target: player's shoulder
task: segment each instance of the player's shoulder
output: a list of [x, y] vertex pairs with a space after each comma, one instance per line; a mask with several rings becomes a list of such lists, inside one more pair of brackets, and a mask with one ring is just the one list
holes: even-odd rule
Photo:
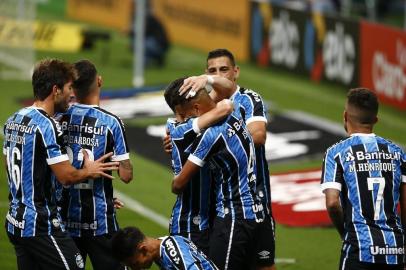
[[173, 118], [169, 118], [167, 121], [167, 127], [172, 136], [174, 136], [176, 134], [182, 135], [183, 137], [183, 134], [193, 129], [193, 122], [194, 122], [196, 118], [189, 118], [182, 122], [180, 122]]
[[260, 94], [253, 90], [249, 88], [241, 87], [239, 87], [239, 91], [242, 96], [256, 102], [263, 102], [263, 100]]
[[111, 123], [114, 124], [114, 123], [119, 124], [124, 127], [124, 123], [122, 119], [117, 115], [98, 106], [93, 107], [93, 108], [96, 114], [97, 115], [98, 115], [104, 119], [104, 121], [109, 122], [105, 124]]
[[405, 151], [401, 146], [391, 140], [380, 136], [376, 136], [377, 142], [379, 144], [387, 145], [393, 150], [391, 151], [403, 152]]
[[353, 142], [353, 137], [347, 137], [345, 138], [344, 138], [327, 148], [326, 153], [337, 153], [343, 150], [344, 149]]

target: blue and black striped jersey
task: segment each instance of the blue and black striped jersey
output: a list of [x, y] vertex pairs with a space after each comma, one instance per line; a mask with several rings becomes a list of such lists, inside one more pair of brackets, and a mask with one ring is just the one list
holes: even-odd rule
[[404, 245], [402, 225], [397, 210], [400, 194], [400, 186], [402, 182], [406, 182], [406, 156], [401, 148], [389, 141], [374, 134], [365, 134], [357, 133], [327, 149], [323, 165], [321, 185], [323, 190], [330, 188], [340, 190], [340, 198], [344, 213], [344, 224], [345, 234], [343, 250], [346, 254], [345, 258], [355, 259], [363, 262], [393, 264], [403, 264]]
[[[108, 152], [113, 152], [112, 161], [120, 161], [129, 159], [129, 151], [126, 140], [124, 126], [120, 119], [113, 114], [104, 110], [97, 106], [78, 104], [74, 104], [68, 110], [60, 119], [60, 123], [63, 133], [63, 137], [64, 141], [67, 146], [67, 152], [74, 167], [79, 168], [83, 167], [83, 156], [82, 149], [86, 150], [90, 159], [96, 160]], [[103, 179], [86, 180], [78, 184], [72, 185], [68, 187], [64, 187], [61, 202], [60, 201], [62, 219], [65, 226], [73, 237], [78, 237], [85, 235], [100, 235], [108, 233], [115, 232], [118, 228], [113, 201], [113, 188], [111, 179]]]
[[252, 139], [238, 110], [234, 110], [226, 119], [208, 128], [200, 135], [196, 139], [192, 146], [192, 151], [188, 158], [192, 162], [201, 167], [207, 162], [210, 169], [215, 171], [214, 177], [216, 198], [216, 208], [217, 216], [223, 217], [230, 213], [233, 219], [241, 219], [262, 220], [264, 216], [263, 207], [256, 195], [256, 160], [254, 146]]
[[44, 110], [34, 107], [26, 107], [17, 112], [7, 120], [4, 126], [4, 136], [3, 153], [6, 157], [10, 207], [6, 217], [6, 228], [9, 233], [19, 236], [24, 237], [51, 235], [56, 231], [61, 230], [60, 221], [60, 217], [57, 209], [55, 193], [55, 178], [51, 170], [50, 165], [69, 160], [65, 153], [65, 149], [60, 146], [62, 143], [62, 132], [57, 122], [47, 114]]
[[[208, 229], [209, 224], [208, 219], [209, 211], [210, 189], [210, 177], [208, 169], [205, 165], [188, 183], [182, 193], [177, 196], [177, 199], [173, 208], [170, 223], [170, 234], [179, 234], [193, 232], [198, 232], [202, 230]], [[179, 174], [190, 153], [190, 149], [193, 142], [197, 135], [198, 130], [194, 127], [197, 123], [196, 119], [189, 119], [183, 123], [179, 123], [174, 119], [168, 119], [167, 124], [167, 129], [169, 130], [173, 148], [171, 153], [173, 171], [175, 175]]]
[[[244, 120], [246, 125], [247, 125], [253, 122], [259, 121], [267, 123], [267, 109], [260, 95], [253, 91], [249, 89], [243, 88], [238, 86], [236, 92], [232, 95], [231, 99], [235, 105], [240, 107], [241, 114]], [[256, 173], [257, 179], [256, 183], [257, 193], [261, 200], [265, 209], [267, 209], [271, 214], [270, 204], [271, 200], [270, 185], [270, 176], [268, 167], [268, 163], [266, 159], [265, 149], [265, 145], [255, 145], [256, 163]]]
[[183, 237], [179, 236], [170, 236], [161, 238], [160, 253], [160, 260], [159, 265], [161, 269], [170, 270], [216, 270], [218, 269], [206, 256], [202, 251], [198, 250], [196, 246], [189, 240]]

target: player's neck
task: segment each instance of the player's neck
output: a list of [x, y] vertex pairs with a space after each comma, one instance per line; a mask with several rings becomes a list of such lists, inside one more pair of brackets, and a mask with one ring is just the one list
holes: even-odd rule
[[53, 101], [50, 99], [53, 97], [47, 97], [44, 101], [38, 100], [34, 101], [33, 106], [36, 107], [40, 108], [46, 112], [49, 116], [53, 116], [55, 112], [55, 105]]
[[78, 99], [78, 103], [82, 104], [91, 105], [95, 105], [99, 106], [100, 100], [100, 99], [99, 95], [90, 95], [82, 99]]
[[160, 247], [162, 240], [159, 239], [149, 238], [148, 241], [151, 241], [152, 256], [154, 261], [159, 261], [160, 259]]
[[358, 133], [365, 134], [369, 134], [373, 133], [373, 131], [372, 127], [349, 127], [348, 130], [348, 134], [350, 135]]

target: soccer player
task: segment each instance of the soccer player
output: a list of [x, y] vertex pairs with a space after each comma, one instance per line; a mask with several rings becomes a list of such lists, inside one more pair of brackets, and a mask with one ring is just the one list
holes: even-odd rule
[[112, 239], [112, 248], [114, 257], [126, 265], [133, 269], [149, 269], [154, 261], [161, 269], [171, 270], [174, 269], [201, 270], [217, 270], [218, 268], [207, 258], [205, 254], [201, 251], [188, 239], [181, 236], [168, 236], [157, 239], [146, 237], [137, 227], [127, 227], [118, 231]]
[[[172, 211], [169, 230], [171, 235], [180, 235], [189, 239], [201, 250], [208, 255], [209, 245], [209, 215], [211, 182], [209, 169], [206, 165], [190, 181], [185, 189], [178, 196]], [[227, 116], [233, 111], [233, 106], [232, 102], [226, 99], [216, 104], [214, 109], [197, 118], [191, 118], [185, 119], [180, 106], [174, 106], [172, 100], [179, 99], [179, 88], [183, 85], [184, 78], [180, 78], [171, 83], [167, 88], [164, 95], [166, 101], [176, 115], [176, 119], [169, 118], [167, 124], [167, 128], [169, 132], [173, 147], [171, 152], [172, 168], [175, 175], [179, 174], [188, 157], [191, 145], [202, 129], [206, 128]], [[205, 91], [201, 89], [198, 91]]]
[[[323, 163], [321, 186], [326, 198], [326, 206], [331, 219], [337, 230], [343, 242], [339, 269], [345, 270], [354, 269], [404, 269], [404, 232], [406, 221], [406, 156], [403, 150], [395, 144], [373, 133], [373, 128], [377, 121], [378, 103], [376, 95], [370, 90], [363, 88], [349, 90], [344, 113], [344, 126], [349, 137], [343, 140], [327, 149]], [[397, 207], [400, 202], [401, 220], [398, 214]]]
[[[123, 124], [119, 118], [113, 114], [100, 108], [99, 102], [102, 80], [94, 65], [89, 60], [81, 60], [74, 64], [77, 74], [77, 78], [72, 85], [78, 103], [72, 105], [60, 120], [65, 142], [73, 165], [79, 169], [82, 165], [82, 150], [85, 149], [91, 157], [96, 159], [108, 152], [113, 152], [112, 160], [119, 162], [118, 174], [121, 180], [126, 183], [131, 182], [133, 172]], [[79, 249], [85, 262], [88, 254], [92, 263], [93, 269], [123, 269], [119, 262], [112, 257], [111, 252], [110, 240], [114, 232], [118, 230], [113, 198], [113, 186], [111, 181], [102, 177], [96, 181], [88, 180], [79, 184], [69, 186], [64, 188], [62, 197], [61, 210], [63, 222]]]
[[[261, 200], [266, 213], [266, 218], [260, 225], [260, 235], [256, 249], [256, 264], [258, 269], [265, 270], [275, 270], [274, 262], [275, 254], [275, 238], [274, 234], [275, 230], [274, 221], [271, 208], [270, 177], [265, 151], [267, 116], [267, 109], [260, 95], [252, 90], [241, 87], [236, 83], [239, 77], [240, 69], [236, 64], [233, 54], [226, 49], [216, 49], [208, 53], [207, 60], [206, 75], [197, 76], [186, 79], [184, 84], [179, 91], [182, 93], [190, 88], [194, 91], [208, 84], [212, 81], [214, 76], [218, 76], [229, 79], [226, 81], [216, 79], [216, 85], [219, 90], [209, 95], [216, 101], [226, 98], [230, 99], [234, 102], [235, 106], [240, 107], [241, 113], [248, 130], [252, 136], [255, 146], [256, 161], [257, 169], [256, 173], [257, 177], [257, 193]], [[230, 86], [227, 82], [228, 80], [232, 82], [230, 92]]]
[[[254, 263], [253, 258], [257, 236], [258, 224], [263, 221], [264, 213], [262, 205], [256, 196], [255, 153], [253, 141], [241, 117], [239, 109], [235, 109], [226, 119], [206, 129], [197, 137], [192, 146], [191, 152], [180, 173], [176, 175], [172, 183], [172, 191], [177, 194], [181, 193], [192, 177], [196, 173], [207, 163], [214, 175], [216, 206], [216, 215], [210, 237], [210, 243], [209, 258], [221, 269], [249, 269]], [[180, 106], [185, 113], [185, 117], [199, 116], [212, 109], [216, 106], [215, 102], [210, 98], [206, 91], [199, 91], [190, 98], [186, 98], [190, 93], [191, 89], [187, 95], [178, 96], [177, 100], [173, 99], [173, 104]]]
[[79, 251], [72, 240], [61, 225], [61, 219], [56, 205], [55, 188], [55, 175], [59, 182], [65, 185], [76, 184], [85, 179], [91, 178], [96, 179], [101, 176], [111, 179], [112, 177], [104, 172], [117, 169], [117, 162], [103, 163], [111, 154], [104, 155], [95, 162], [89, 162], [88, 156], [84, 153], [84, 165], [82, 169], [78, 170], [71, 165], [62, 145], [62, 132], [57, 122], [51, 117], [56, 112], [66, 110], [71, 94], [71, 85], [74, 78], [74, 70], [71, 64], [55, 59], [49, 59], [38, 62], [32, 76], [33, 91], [35, 100], [33, 106], [21, 109], [11, 116], [4, 125], [4, 138], [3, 151], [7, 172], [9, 191], [9, 209], [6, 216], [6, 230], [9, 238], [15, 249], [17, 260], [18, 269], [83, 269], [84, 265]]

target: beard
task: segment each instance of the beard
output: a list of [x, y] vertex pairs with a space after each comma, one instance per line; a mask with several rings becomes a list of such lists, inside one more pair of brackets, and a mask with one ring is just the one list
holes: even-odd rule
[[69, 106], [68, 103], [64, 102], [57, 102], [56, 104], [55, 102], [54, 109], [55, 113], [62, 113], [66, 112]]

